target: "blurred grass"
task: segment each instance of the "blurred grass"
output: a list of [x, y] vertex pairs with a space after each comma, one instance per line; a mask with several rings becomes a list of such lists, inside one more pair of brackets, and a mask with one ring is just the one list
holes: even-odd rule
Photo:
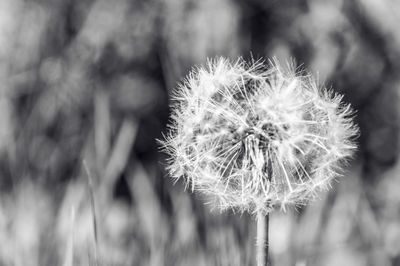
[[400, 265], [399, 162], [399, 74], [400, 6], [396, 1], [356, 0], [249, 1], [139, 0], [98, 1], [90, 0], [43, 0], [39, 1], [1, 0], [0, 5], [0, 210], [0, 265], [96, 265], [92, 206], [88, 180], [81, 162], [86, 161], [93, 180], [92, 187], [96, 213], [98, 265], [254, 265], [254, 220], [246, 215], [210, 212], [210, 206], [204, 205], [200, 196], [183, 191], [182, 184], [173, 185], [164, 170], [164, 155], [158, 153], [155, 138], [160, 137], [168, 118], [168, 94], [194, 64], [204, 63], [207, 57], [222, 55], [232, 58], [242, 55], [246, 58], [276, 56], [283, 61], [292, 57], [319, 76], [321, 81], [344, 94], [358, 111], [358, 121], [362, 130], [359, 153], [332, 191], [321, 195], [321, 199], [304, 208], [272, 213], [271, 221], [271, 257], [273, 265]]

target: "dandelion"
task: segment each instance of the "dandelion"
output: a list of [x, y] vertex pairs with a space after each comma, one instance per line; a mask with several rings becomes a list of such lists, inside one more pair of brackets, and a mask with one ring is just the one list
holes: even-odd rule
[[[293, 66], [282, 67], [276, 60], [266, 65], [261, 61], [248, 64], [239, 58], [234, 64], [223, 58], [208, 61], [207, 68], [198, 68], [193, 70], [173, 94], [172, 120], [165, 140], [161, 141], [165, 150], [170, 156], [168, 168], [172, 177], [184, 180], [187, 188], [210, 196], [221, 210], [230, 209], [241, 212], [246, 211], [257, 216], [260, 235], [265, 235], [260, 226], [271, 211], [276, 208], [286, 209], [288, 205], [302, 205], [315, 197], [317, 192], [330, 187], [330, 182], [339, 174], [342, 164], [355, 150], [354, 138], [359, 131], [352, 121], [353, 110], [349, 105], [342, 103], [343, 97], [328, 90], [319, 88], [311, 76], [303, 73], [296, 73]], [[259, 242], [259, 247], [263, 246], [265, 236]]]

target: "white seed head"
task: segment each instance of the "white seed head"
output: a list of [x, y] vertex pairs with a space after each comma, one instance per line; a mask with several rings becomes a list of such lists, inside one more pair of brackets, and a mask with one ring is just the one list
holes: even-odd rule
[[291, 66], [284, 68], [275, 61], [266, 65], [260, 61], [247, 64], [241, 59], [232, 64], [227, 59], [220, 58], [208, 61], [207, 68], [198, 68], [192, 71], [184, 81], [173, 93], [172, 117], [167, 136], [161, 142], [170, 159], [168, 168], [172, 176], [177, 180], [182, 178], [188, 188], [213, 197], [220, 208], [242, 211], [267, 213], [275, 207], [303, 204], [315, 196], [317, 191], [329, 187], [330, 181], [337, 176], [342, 162], [356, 150], [354, 139], [359, 130], [352, 122], [353, 111], [350, 106], [342, 103], [342, 97], [325, 89], [320, 89], [310, 75], [295, 72]]

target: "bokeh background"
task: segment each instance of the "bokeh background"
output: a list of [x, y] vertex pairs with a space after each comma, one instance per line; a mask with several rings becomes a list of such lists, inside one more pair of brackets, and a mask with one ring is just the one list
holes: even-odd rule
[[357, 110], [357, 122], [361, 129], [358, 154], [346, 168], [345, 176], [334, 183], [330, 192], [320, 194], [320, 199], [301, 209], [290, 209], [285, 213], [277, 211], [271, 215], [270, 236], [271, 265], [335, 265], [348, 266], [381, 265], [400, 265], [400, 165], [398, 161], [400, 113], [400, 1], [393, 0], [131, 0], [0, 0], [0, 265], [34, 266], [39, 265], [174, 265], [254, 265], [255, 232], [254, 219], [245, 214], [221, 213], [204, 204], [201, 197], [184, 191], [182, 183], [173, 184], [165, 170], [165, 156], [160, 152], [155, 139], [161, 137], [168, 120], [169, 93], [194, 65], [205, 63], [207, 57], [217, 56], [253, 58], [274, 56], [281, 60], [292, 58], [318, 76], [320, 83], [341, 93]]

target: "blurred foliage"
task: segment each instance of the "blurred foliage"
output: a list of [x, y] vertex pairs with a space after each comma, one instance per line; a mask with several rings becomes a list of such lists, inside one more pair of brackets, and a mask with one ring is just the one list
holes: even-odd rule
[[[174, 186], [166, 175], [155, 139], [161, 136], [168, 118], [168, 94], [193, 65], [204, 63], [207, 57], [222, 55], [232, 58], [271, 57], [286, 60], [292, 57], [319, 76], [320, 81], [344, 94], [358, 111], [357, 119], [361, 128], [360, 151], [344, 176], [331, 192], [322, 194], [320, 200], [300, 209], [271, 215], [270, 240], [272, 265], [400, 265], [400, 183], [399, 144], [400, 106], [399, 102], [400, 68], [400, 2], [392, 0], [303, 0], [299, 1], [231, 0], [113, 0], [0, 0], [0, 191], [0, 265], [97, 265], [132, 265], [252, 265], [254, 261], [254, 219], [245, 215], [213, 213], [200, 197], [184, 191], [181, 182]], [[83, 160], [88, 164], [88, 172], [83, 167]]]

